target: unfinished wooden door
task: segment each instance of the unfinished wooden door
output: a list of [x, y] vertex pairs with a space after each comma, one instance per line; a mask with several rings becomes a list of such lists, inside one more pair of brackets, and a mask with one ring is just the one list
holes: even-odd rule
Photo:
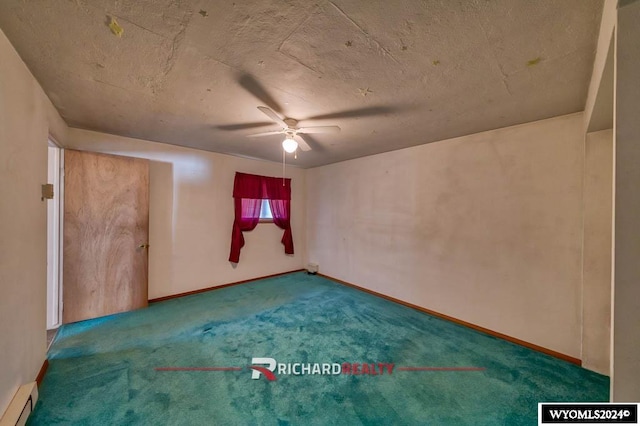
[[64, 158], [64, 170], [63, 283], [63, 322], [68, 323], [144, 307], [148, 304], [147, 270], [148, 260], [148, 199], [149, 165], [147, 160], [86, 152], [66, 150]]

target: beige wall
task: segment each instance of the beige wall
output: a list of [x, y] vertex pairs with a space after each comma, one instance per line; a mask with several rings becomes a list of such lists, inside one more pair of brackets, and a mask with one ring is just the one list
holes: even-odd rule
[[615, 97], [615, 160], [614, 245], [613, 284], [614, 289], [612, 314], [613, 320], [611, 397], [613, 401], [640, 401], [640, 237], [639, 233], [640, 213], [640, 123], [639, 117], [640, 105], [640, 86], [637, 79], [640, 74], [640, 57], [638, 48], [640, 37], [640, 1], [623, 1], [618, 11], [616, 58], [617, 67]]
[[287, 177], [292, 177], [292, 227], [295, 251], [295, 256], [285, 255], [281, 240], [283, 231], [273, 224], [259, 224], [255, 230], [245, 234], [246, 245], [242, 250], [239, 264], [234, 268], [228, 261], [234, 212], [232, 194], [235, 171], [272, 176], [282, 176], [281, 164], [246, 159], [147, 141], [70, 128], [66, 147], [150, 159], [150, 208], [149, 297], [154, 298], [302, 268], [305, 249], [305, 170], [287, 166]]
[[613, 130], [606, 130], [586, 135], [584, 189], [583, 296], [583, 328], [582, 359], [584, 367], [605, 374], [610, 375], [610, 332], [611, 310], [611, 261], [612, 239], [612, 196], [613, 174]]
[[66, 126], [3, 33], [0, 30], [0, 287], [2, 293], [0, 297], [0, 415], [4, 411], [19, 386], [34, 380], [45, 359], [46, 341], [46, 203], [40, 200], [40, 185], [47, 182], [47, 140], [49, 132], [62, 142], [65, 138]]
[[309, 261], [320, 263], [320, 272], [445, 314], [579, 358], [581, 354], [581, 321], [583, 125], [582, 113], [463, 137], [311, 169], [307, 173], [307, 230]]

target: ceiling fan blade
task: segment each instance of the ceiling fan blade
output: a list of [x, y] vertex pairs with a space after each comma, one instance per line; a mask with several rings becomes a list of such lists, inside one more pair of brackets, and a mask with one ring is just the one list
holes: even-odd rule
[[280, 125], [284, 128], [287, 128], [288, 126], [274, 111], [267, 107], [262, 106], [258, 106], [258, 109], [273, 120], [275, 122]]
[[301, 135], [297, 134], [294, 136], [294, 140], [298, 143], [299, 148], [303, 151], [309, 151], [312, 149], [311, 148]]
[[249, 129], [259, 127], [269, 126], [274, 123], [268, 122], [255, 122], [253, 123], [235, 124], [227, 125], [223, 125], [215, 126], [216, 129], [221, 130], [229, 131]]
[[279, 134], [283, 134], [285, 132], [281, 130], [276, 130], [278, 131], [272, 131], [259, 133], [247, 135], [247, 137], [259, 137], [273, 135]]
[[306, 118], [309, 120], [316, 119], [316, 120], [323, 119], [353, 118], [387, 114], [394, 111], [394, 109], [389, 107], [381, 106], [376, 106], [374, 107], [369, 107], [350, 110], [341, 111], [333, 113], [314, 116]]
[[299, 133], [309, 134], [316, 133], [337, 133], [341, 131], [340, 127], [336, 126], [318, 126], [316, 127], [305, 127], [297, 129], [298, 134]]
[[254, 77], [248, 74], [242, 74], [238, 80], [238, 83], [247, 91], [261, 101], [261, 102], [277, 112], [281, 112], [283, 110], [279, 104]]

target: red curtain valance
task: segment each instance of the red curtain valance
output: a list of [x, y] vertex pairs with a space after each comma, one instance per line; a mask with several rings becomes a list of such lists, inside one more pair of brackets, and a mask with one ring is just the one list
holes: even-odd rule
[[236, 172], [233, 195], [234, 198], [260, 199], [281, 200], [291, 200], [291, 178], [282, 178], [261, 176]]
[[245, 245], [243, 232], [252, 230], [259, 224], [261, 200], [268, 199], [275, 224], [285, 231], [281, 241], [285, 247], [285, 254], [294, 254], [293, 242], [290, 223], [291, 179], [275, 178], [236, 172], [233, 195], [235, 208], [235, 218], [232, 231], [232, 237], [229, 261], [238, 263], [241, 248]]

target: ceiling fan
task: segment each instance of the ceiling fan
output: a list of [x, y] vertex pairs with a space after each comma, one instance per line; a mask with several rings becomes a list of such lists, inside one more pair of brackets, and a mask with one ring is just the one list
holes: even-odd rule
[[291, 118], [282, 118], [270, 108], [263, 106], [259, 106], [258, 109], [274, 121], [274, 122], [282, 127], [280, 130], [257, 133], [248, 135], [248, 137], [260, 137], [280, 134], [284, 134], [285, 138], [282, 144], [284, 151], [291, 153], [295, 152], [299, 146], [302, 151], [308, 151], [312, 149], [302, 135], [316, 133], [336, 133], [340, 131], [340, 127], [336, 126], [297, 127], [298, 121]]
[[[248, 135], [250, 137], [257, 137], [281, 134], [285, 136], [283, 143], [284, 152], [296, 152], [298, 147], [303, 151], [309, 151], [314, 147], [319, 149], [323, 148], [308, 134], [315, 133], [335, 133], [340, 131], [339, 126], [301, 127], [297, 127], [298, 120], [281, 116], [283, 108], [270, 94], [263, 85], [258, 82], [253, 76], [245, 73], [238, 76], [238, 82], [240, 86], [267, 106], [259, 106], [258, 109], [276, 123], [281, 126], [281, 130], [271, 131]], [[352, 118], [357, 119], [363, 117], [377, 116], [399, 111], [399, 107], [375, 106], [370, 106], [361, 108], [338, 111], [331, 113], [312, 116], [303, 119], [308, 120], [322, 120]], [[214, 126], [218, 129], [228, 131], [251, 129], [270, 125], [270, 122], [256, 122], [252, 123], [243, 123]]]

